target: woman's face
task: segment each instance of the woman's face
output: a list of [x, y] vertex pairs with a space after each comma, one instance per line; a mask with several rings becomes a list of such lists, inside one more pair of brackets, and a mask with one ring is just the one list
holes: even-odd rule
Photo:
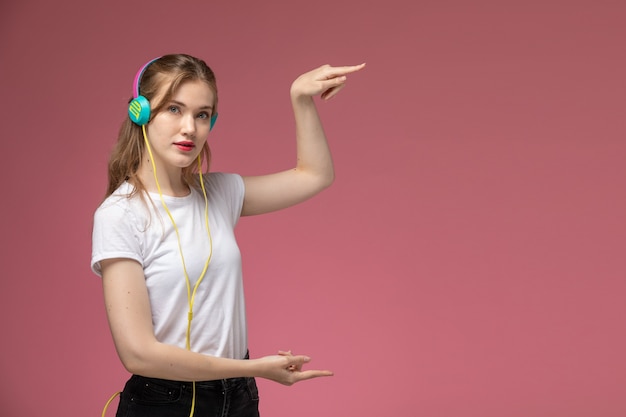
[[[207, 140], [210, 129], [211, 119], [215, 97], [211, 88], [204, 81], [189, 81], [182, 84], [160, 112], [156, 114], [147, 126], [147, 133], [155, 163], [164, 169], [179, 168], [184, 168], [195, 162]], [[160, 97], [155, 97], [157, 103]]]

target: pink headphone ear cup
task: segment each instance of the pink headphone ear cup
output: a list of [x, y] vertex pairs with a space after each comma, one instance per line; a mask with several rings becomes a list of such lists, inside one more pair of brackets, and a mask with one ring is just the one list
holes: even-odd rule
[[128, 110], [128, 114], [132, 122], [140, 126], [147, 124], [150, 119], [150, 104], [148, 100], [143, 96], [138, 96], [137, 98], [133, 99], [129, 105]]

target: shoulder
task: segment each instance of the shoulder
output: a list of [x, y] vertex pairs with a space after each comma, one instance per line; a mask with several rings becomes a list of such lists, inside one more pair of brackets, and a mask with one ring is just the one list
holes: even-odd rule
[[94, 218], [95, 222], [104, 221], [108, 223], [114, 223], [117, 221], [126, 221], [130, 219], [135, 219], [140, 210], [140, 206], [145, 204], [137, 194], [132, 194], [133, 188], [130, 184], [124, 183], [113, 193], [104, 200], [96, 210], [94, 214]]
[[203, 175], [203, 177], [207, 183], [214, 186], [223, 187], [235, 187], [243, 185], [243, 181], [242, 177], [238, 174], [233, 173], [215, 172], [211, 172]]
[[211, 172], [203, 175], [203, 178], [206, 183], [207, 188], [210, 194], [233, 195], [243, 195], [244, 191], [244, 183], [243, 178], [239, 174], [219, 172]]
[[206, 182], [205, 186], [210, 199], [220, 207], [231, 213], [232, 222], [236, 223], [240, 215], [242, 209], [245, 192], [244, 182], [241, 175], [232, 173], [214, 172], [202, 175]]

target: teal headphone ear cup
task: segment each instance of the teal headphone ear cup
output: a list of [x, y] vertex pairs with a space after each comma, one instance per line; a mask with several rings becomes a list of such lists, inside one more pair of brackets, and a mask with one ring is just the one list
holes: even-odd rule
[[150, 103], [145, 97], [141, 95], [131, 101], [128, 108], [128, 114], [132, 122], [138, 125], [142, 126], [148, 123], [150, 116]]
[[214, 115], [212, 115], [210, 122], [210, 129], [211, 131], [217, 119], [218, 115], [216, 112]]

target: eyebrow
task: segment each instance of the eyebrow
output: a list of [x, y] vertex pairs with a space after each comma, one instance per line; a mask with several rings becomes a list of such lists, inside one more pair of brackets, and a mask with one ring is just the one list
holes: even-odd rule
[[[178, 105], [182, 107], [188, 107], [183, 103], [176, 100], [170, 100], [170, 103]], [[213, 108], [214, 107], [210, 105], [200, 106], [199, 110], [212, 110]]]

